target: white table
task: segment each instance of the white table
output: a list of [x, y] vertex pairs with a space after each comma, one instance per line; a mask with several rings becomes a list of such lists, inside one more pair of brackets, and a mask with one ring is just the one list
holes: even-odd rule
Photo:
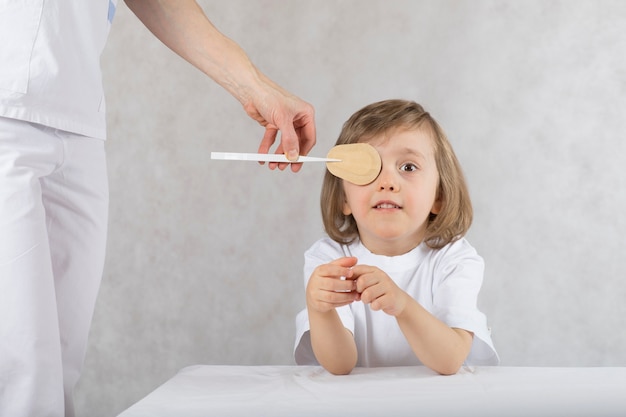
[[404, 416], [519, 417], [599, 417], [626, 416], [626, 367], [588, 368], [490, 367], [463, 368], [457, 375], [441, 376], [423, 367], [357, 368], [348, 376], [333, 376], [320, 367], [304, 366], [193, 366], [185, 368], [154, 391], [117, 417], [189, 417], [270, 416], [274, 417], [327, 416], [356, 417], [373, 416], [396, 417]]

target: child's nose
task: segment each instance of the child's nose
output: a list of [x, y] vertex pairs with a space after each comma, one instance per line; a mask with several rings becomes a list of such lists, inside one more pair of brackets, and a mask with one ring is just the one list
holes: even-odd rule
[[383, 170], [379, 176], [378, 181], [378, 187], [379, 191], [398, 191], [399, 185], [392, 173], [386, 172], [383, 168]]
[[389, 191], [395, 191], [395, 188], [393, 184], [389, 183], [384, 183], [380, 185], [380, 191], [388, 190]]

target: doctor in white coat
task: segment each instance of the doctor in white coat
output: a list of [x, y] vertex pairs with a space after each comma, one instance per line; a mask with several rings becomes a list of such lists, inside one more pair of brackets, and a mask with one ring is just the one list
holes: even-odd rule
[[[99, 62], [115, 12], [118, 0], [0, 0], [0, 417], [57, 417], [74, 415], [72, 395], [83, 365], [88, 333], [103, 268], [107, 225], [108, 192], [104, 143], [106, 137], [105, 107]], [[126, 0], [127, 5], [160, 40], [223, 87], [241, 102], [247, 114], [266, 127], [258, 152], [268, 152], [281, 130], [281, 139], [276, 151], [283, 152], [292, 160], [309, 151], [315, 143], [314, 111], [311, 105], [283, 90], [258, 71], [238, 45], [216, 30], [195, 1]], [[292, 164], [292, 170], [298, 171], [298, 164]]]

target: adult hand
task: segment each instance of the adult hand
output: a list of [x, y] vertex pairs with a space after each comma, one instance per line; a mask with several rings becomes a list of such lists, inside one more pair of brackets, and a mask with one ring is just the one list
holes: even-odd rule
[[[258, 153], [269, 153], [271, 146], [275, 143], [278, 131], [281, 131], [280, 142], [275, 152], [276, 154], [284, 153], [289, 160], [294, 161], [301, 155], [306, 155], [316, 143], [316, 133], [314, 109], [312, 105], [287, 92], [260, 73], [263, 85], [259, 93], [255, 94], [252, 99], [244, 104], [244, 109], [248, 115], [265, 127], [265, 132], [258, 149]], [[290, 164], [293, 172], [300, 171], [302, 163], [269, 163], [270, 169], [278, 168], [283, 170]]]

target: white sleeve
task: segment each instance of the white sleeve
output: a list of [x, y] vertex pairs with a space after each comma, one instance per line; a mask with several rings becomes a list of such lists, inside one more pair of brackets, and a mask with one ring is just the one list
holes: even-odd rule
[[438, 261], [442, 267], [438, 267], [436, 283], [433, 287], [433, 314], [449, 326], [466, 330], [475, 334], [471, 350], [466, 361], [467, 365], [496, 365], [500, 362], [497, 353], [493, 345], [486, 317], [477, 307], [477, 299], [483, 281], [484, 261], [464, 239], [451, 244], [443, 253], [443, 257]]
[[297, 365], [320, 365], [316, 359], [312, 349], [310, 337], [308, 315], [306, 307], [304, 310], [300, 311], [296, 317], [296, 336], [294, 350], [294, 358]]

